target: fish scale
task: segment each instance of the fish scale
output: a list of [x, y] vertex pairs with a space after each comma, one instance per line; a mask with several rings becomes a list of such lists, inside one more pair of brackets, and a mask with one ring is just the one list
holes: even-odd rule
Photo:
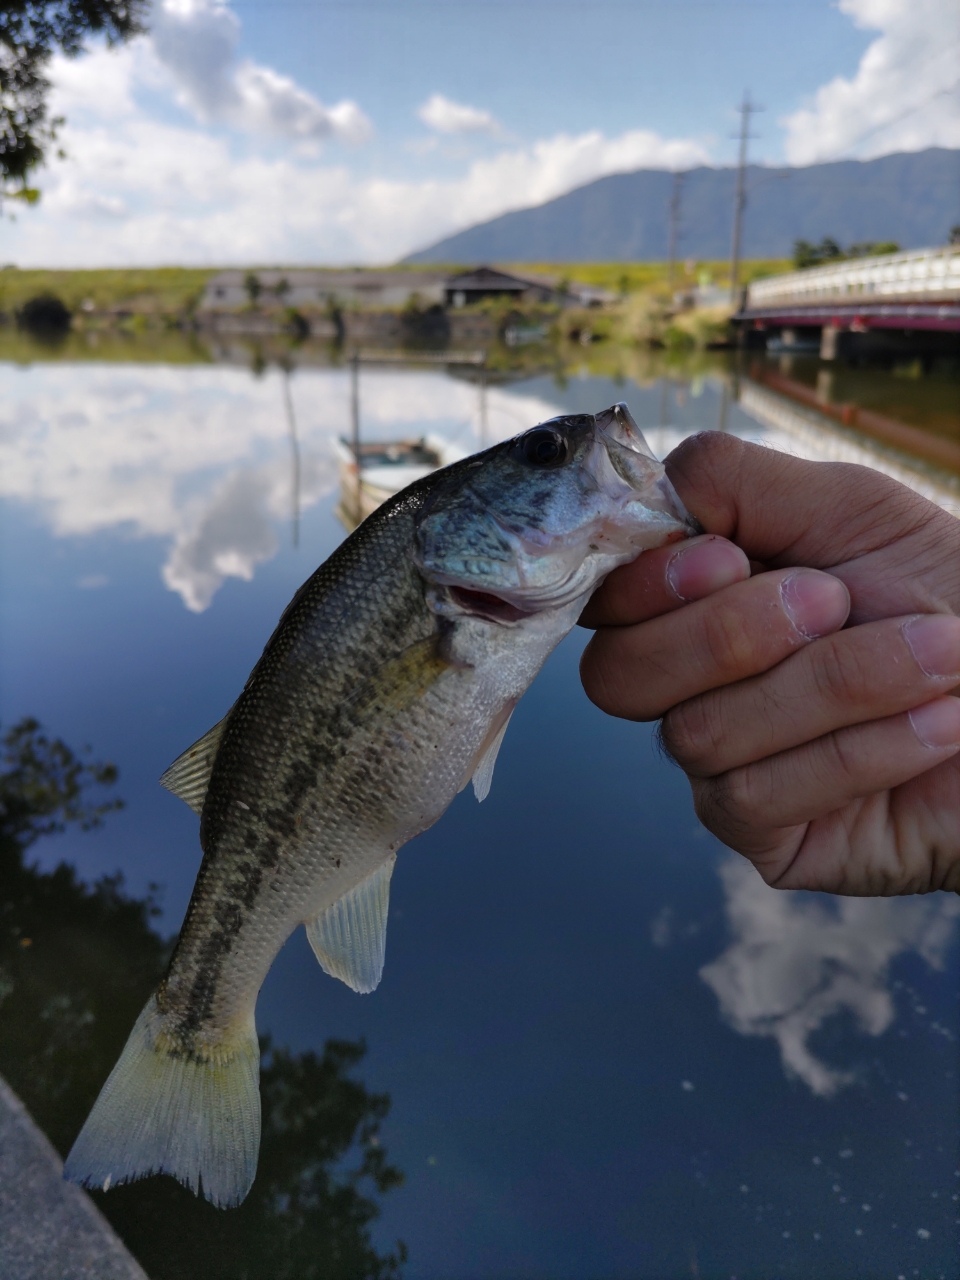
[[257, 993], [279, 949], [301, 922], [323, 968], [360, 992], [373, 990], [382, 971], [390, 878], [398, 849], [438, 819], [472, 775], [479, 799], [486, 795], [496, 755], [513, 708], [606, 573], [645, 550], [696, 530], [624, 405], [599, 414], [561, 417], [416, 482], [369, 516], [295, 594], [228, 716], [172, 764], [161, 781], [201, 814], [202, 865], [167, 973], [140, 1016], [67, 1161], [64, 1175], [87, 1185], [115, 1185], [156, 1171], [169, 1173], [222, 1206], [242, 1201], [255, 1174], [259, 1135], [258, 1052], [254, 1015]]

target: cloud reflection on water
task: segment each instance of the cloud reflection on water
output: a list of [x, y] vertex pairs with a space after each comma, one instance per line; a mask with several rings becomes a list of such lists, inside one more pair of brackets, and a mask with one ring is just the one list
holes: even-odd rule
[[877, 1037], [890, 1027], [897, 1013], [889, 984], [890, 963], [905, 952], [917, 952], [933, 969], [942, 969], [960, 914], [960, 898], [947, 894], [905, 898], [836, 898], [770, 889], [747, 861], [734, 854], [720, 867], [732, 943], [716, 960], [700, 969], [700, 975], [716, 994], [725, 1020], [743, 1035], [772, 1037], [777, 1041], [786, 1075], [799, 1077], [816, 1094], [827, 1098], [856, 1079], [856, 1073], [826, 1063], [811, 1050], [810, 1038], [831, 1016], [850, 1013], [864, 1032]]
[[[25, 369], [0, 363], [0, 495], [27, 503], [57, 537], [80, 537], [111, 529], [165, 540], [169, 546], [160, 574], [191, 611], [204, 612], [227, 577], [250, 580], [259, 564], [275, 556], [281, 542], [277, 527], [330, 494], [338, 483], [332, 443], [350, 430], [348, 373], [340, 369], [302, 370], [291, 380], [300, 457], [296, 478], [279, 371], [256, 378], [243, 368], [37, 364]], [[480, 413], [477, 387], [433, 372], [365, 370], [361, 380], [361, 418], [364, 437], [385, 439], [434, 433], [451, 439], [471, 451], [479, 446]], [[492, 387], [487, 394], [487, 441], [502, 439], [560, 410], [553, 404]]]

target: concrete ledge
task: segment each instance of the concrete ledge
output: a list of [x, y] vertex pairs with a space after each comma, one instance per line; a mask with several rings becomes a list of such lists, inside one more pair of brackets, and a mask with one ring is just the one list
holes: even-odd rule
[[147, 1280], [146, 1275], [83, 1189], [62, 1180], [62, 1160], [9, 1087], [0, 1077], [0, 1277], [4, 1280]]

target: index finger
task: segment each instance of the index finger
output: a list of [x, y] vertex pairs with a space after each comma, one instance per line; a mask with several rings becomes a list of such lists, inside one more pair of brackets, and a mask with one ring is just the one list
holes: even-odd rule
[[580, 625], [590, 628], [635, 624], [672, 611], [687, 603], [702, 599], [716, 591], [750, 577], [750, 565], [745, 554], [733, 543], [714, 534], [705, 534], [682, 542], [643, 552], [637, 559], [614, 570], [588, 603], [580, 619]]

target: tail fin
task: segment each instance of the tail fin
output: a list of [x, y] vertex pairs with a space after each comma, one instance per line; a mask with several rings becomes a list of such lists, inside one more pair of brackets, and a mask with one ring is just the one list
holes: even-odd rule
[[173, 1053], [164, 1045], [164, 1019], [152, 995], [133, 1028], [119, 1060], [106, 1082], [65, 1163], [64, 1177], [82, 1185], [104, 1189], [155, 1173], [168, 1173], [221, 1208], [238, 1204], [246, 1197], [256, 1173], [260, 1134], [259, 1049], [252, 1017], [241, 1039], [230, 1044], [213, 1060]]

